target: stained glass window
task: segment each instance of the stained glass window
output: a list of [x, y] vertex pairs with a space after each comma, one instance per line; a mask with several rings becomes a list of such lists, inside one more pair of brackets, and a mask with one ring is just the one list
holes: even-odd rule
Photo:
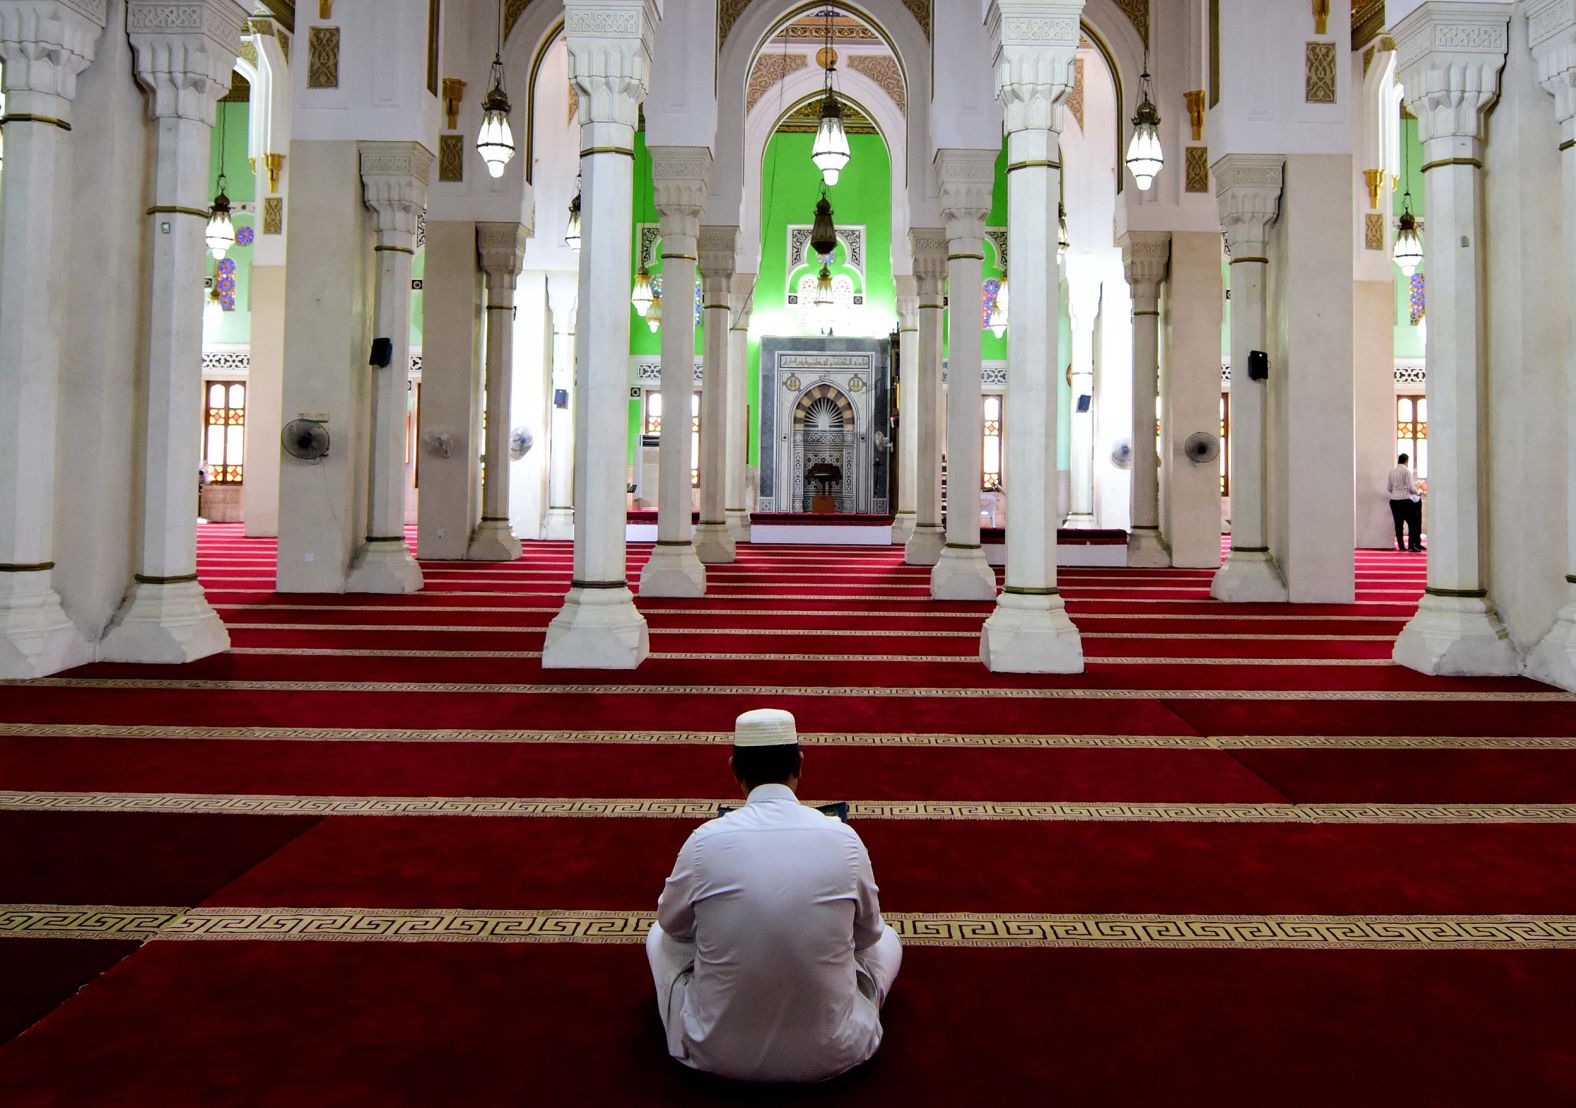
[[1406, 453], [1410, 455], [1412, 467], [1417, 480], [1426, 480], [1428, 471], [1427, 406], [1426, 396], [1414, 394], [1397, 395], [1396, 453]]
[[1003, 397], [998, 394], [988, 394], [983, 397], [982, 408], [983, 413], [982, 491], [995, 491], [1000, 489], [1002, 482], [1002, 463]]
[[203, 461], [208, 473], [207, 479], [210, 484], [241, 484], [243, 480], [243, 466], [245, 423], [245, 383], [212, 381], [205, 385], [204, 442]]

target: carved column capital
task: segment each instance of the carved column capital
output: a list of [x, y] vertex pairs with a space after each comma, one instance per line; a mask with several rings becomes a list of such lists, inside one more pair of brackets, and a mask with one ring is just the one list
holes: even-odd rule
[[1540, 84], [1555, 97], [1556, 120], [1561, 124], [1564, 139], [1576, 138], [1576, 0], [1533, 0], [1526, 8], [1529, 42], [1536, 65]]
[[992, 43], [997, 95], [1004, 109], [1005, 131], [1042, 130], [1061, 132], [1063, 107], [1074, 82], [1074, 61], [1081, 35], [1080, 20], [1084, 0], [991, 0], [986, 17], [987, 32]]
[[695, 254], [700, 220], [709, 196], [709, 178], [712, 159], [710, 149], [702, 147], [654, 146], [650, 147], [654, 204], [659, 214], [664, 253]]
[[154, 116], [161, 118], [177, 117], [213, 125], [217, 101], [230, 87], [230, 74], [238, 57], [245, 12], [232, 0], [127, 0], [127, 23], [129, 38], [135, 54], [137, 79], [152, 95]]
[[502, 222], [481, 222], [476, 225], [476, 237], [479, 263], [490, 291], [512, 290], [516, 288], [530, 231], [520, 222], [506, 221]]
[[896, 289], [896, 306], [900, 331], [917, 331], [918, 290], [916, 277], [899, 275], [894, 278]]
[[938, 307], [947, 274], [948, 241], [945, 232], [940, 229], [914, 229], [909, 232], [917, 296], [923, 301], [935, 301], [919, 305], [925, 307]]
[[582, 150], [631, 146], [640, 108], [649, 84], [654, 37], [661, 16], [654, 0], [564, 0], [564, 29], [569, 59], [569, 78], [576, 91]]
[[986, 220], [992, 205], [996, 152], [988, 150], [956, 149], [939, 149], [934, 157], [933, 167], [940, 196], [941, 214], [946, 223], [946, 233], [953, 251], [976, 251], [980, 249]]
[[1234, 258], [1262, 257], [1265, 253], [1268, 227], [1277, 217], [1283, 181], [1284, 157], [1280, 155], [1231, 154], [1222, 158], [1212, 167], [1222, 228]]
[[1404, 17], [1394, 30], [1397, 47], [1397, 74], [1403, 85], [1408, 108], [1417, 116], [1420, 139], [1426, 144], [1441, 140], [1475, 148], [1482, 138], [1484, 114], [1498, 96], [1498, 81], [1508, 48], [1509, 4], [1428, 1]]
[[700, 228], [698, 239], [698, 257], [702, 286], [703, 304], [708, 305], [728, 303], [731, 307], [731, 288], [734, 271], [739, 230], [738, 226], [706, 226]]
[[732, 330], [747, 331], [753, 310], [753, 297], [757, 276], [753, 273], [736, 273], [731, 274], [728, 294], [730, 307], [732, 314]]
[[1126, 280], [1130, 285], [1135, 302], [1142, 301], [1151, 303], [1158, 298], [1158, 286], [1166, 277], [1169, 265], [1171, 234], [1167, 231], [1130, 231], [1121, 236], [1118, 244], [1122, 250]]
[[105, 26], [105, 0], [0, 0], [0, 60], [3, 64], [3, 82], [7, 114], [48, 117], [43, 121], [69, 122], [69, 108], [75, 96], [77, 76], [93, 61], [97, 42]]
[[426, 204], [432, 153], [419, 143], [404, 141], [368, 141], [358, 144], [364, 201], [375, 214], [379, 245], [399, 247], [413, 251], [418, 219]]

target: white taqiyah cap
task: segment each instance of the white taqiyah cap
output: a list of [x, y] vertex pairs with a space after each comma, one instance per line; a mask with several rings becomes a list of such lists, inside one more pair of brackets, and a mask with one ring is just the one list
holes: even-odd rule
[[734, 742], [735, 747], [764, 747], [798, 744], [795, 718], [791, 713], [778, 709], [758, 709], [746, 712], [738, 716], [735, 723]]

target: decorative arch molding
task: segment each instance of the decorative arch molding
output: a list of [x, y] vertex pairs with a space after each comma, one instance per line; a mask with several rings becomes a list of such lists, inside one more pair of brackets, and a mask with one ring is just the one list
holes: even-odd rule
[[[749, 6], [752, 0], [718, 0], [718, 30], [717, 39], [720, 51], [725, 44], [738, 19]], [[928, 41], [931, 34], [931, 0], [902, 0], [902, 4], [914, 18]], [[517, 2], [523, 5], [529, 0], [510, 0], [511, 4]], [[1143, 3], [1147, 9], [1147, 0], [1135, 0]], [[811, 8], [821, 5], [811, 4]]]
[[843, 390], [830, 383], [819, 383], [808, 387], [800, 396], [794, 410], [792, 426], [794, 430], [801, 430], [811, 427], [830, 430], [855, 430], [857, 419], [853, 404]]

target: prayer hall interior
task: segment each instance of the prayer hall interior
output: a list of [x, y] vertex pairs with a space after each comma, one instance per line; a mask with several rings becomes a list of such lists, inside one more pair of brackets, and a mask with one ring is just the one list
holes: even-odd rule
[[[1550, 1105], [1576, 1102], [1576, 523], [1576, 0], [0, 0], [0, 1104], [729, 1102]], [[740, 793], [728, 769], [735, 716], [758, 707], [792, 711], [804, 753], [803, 802], [846, 802], [904, 954], [874, 1060], [810, 1090], [727, 1085], [669, 1059], [643, 945], [679, 845]]]

